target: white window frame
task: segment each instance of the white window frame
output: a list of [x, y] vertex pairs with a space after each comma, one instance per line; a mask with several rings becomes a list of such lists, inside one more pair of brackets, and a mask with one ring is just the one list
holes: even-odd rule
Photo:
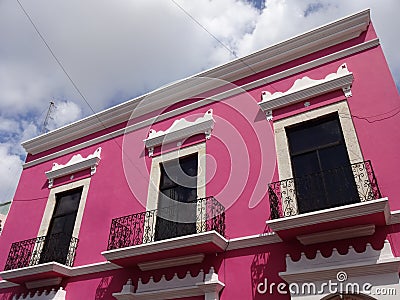
[[[158, 208], [159, 192], [161, 173], [161, 164], [173, 160], [188, 156], [197, 153], [198, 159], [197, 182], [197, 199], [206, 198], [206, 142], [202, 142], [194, 145], [168, 152], [152, 158], [147, 202], [146, 207], [146, 211], [154, 210]], [[148, 219], [147, 222], [153, 226], [152, 230], [155, 231], [155, 220]], [[205, 214], [205, 209], [198, 208], [196, 212], [203, 211]], [[201, 224], [197, 224], [196, 228], [199, 229]]]
[[56, 200], [57, 194], [78, 188], [83, 187], [82, 192], [74, 227], [72, 237], [78, 238], [81, 226], [82, 220], [87, 198], [91, 177], [83, 179], [77, 181], [66, 184], [52, 188], [50, 191], [45, 209], [37, 236], [37, 237], [44, 236], [47, 234], [53, 214], [56, 204]]
[[[293, 173], [289, 149], [288, 141], [285, 129], [291, 126], [337, 112], [339, 117], [339, 121], [341, 126], [347, 151], [349, 157], [350, 163], [354, 163], [364, 161], [364, 160], [353, 123], [351, 114], [346, 100], [339, 102], [312, 110], [297, 114], [293, 116], [276, 121], [273, 122], [275, 137], [275, 141], [279, 181], [293, 178]], [[297, 211], [297, 199], [292, 205]], [[286, 203], [282, 203], [283, 207]]]

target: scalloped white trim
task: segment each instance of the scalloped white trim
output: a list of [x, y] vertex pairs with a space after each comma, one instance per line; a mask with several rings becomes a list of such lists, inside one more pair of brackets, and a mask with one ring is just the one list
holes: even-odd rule
[[66, 292], [61, 286], [56, 292], [55, 288], [50, 291], [46, 291], [48, 290], [41, 291], [37, 290], [34, 295], [30, 293], [30, 292], [26, 294], [22, 294], [17, 297], [16, 294], [13, 298], [13, 300], [65, 300], [66, 296]]
[[52, 169], [49, 171], [45, 172], [46, 176], [48, 179], [48, 188], [52, 188], [55, 179], [67, 175], [89, 168], [91, 169], [91, 176], [96, 173], [96, 168], [100, 161], [101, 157], [100, 158], [102, 148], [100, 147], [96, 149], [94, 153], [89, 155], [85, 159], [79, 154], [74, 155], [65, 165], [54, 163]]
[[273, 94], [267, 91], [262, 91], [262, 101], [258, 103], [261, 108], [266, 114], [268, 120], [272, 120], [272, 110], [274, 109], [283, 107], [321, 95], [337, 90], [342, 89], [345, 96], [347, 98], [352, 96], [351, 85], [354, 79], [353, 74], [348, 70], [346, 62], [338, 68], [337, 72], [329, 74], [323, 79], [319, 80], [310, 79], [308, 76], [296, 80], [290, 89], [285, 92], [276, 92]]
[[213, 111], [214, 110], [210, 109], [201, 117], [192, 122], [190, 122], [183, 118], [174, 121], [170, 128], [164, 131], [156, 131], [152, 129], [150, 130], [148, 138], [144, 140], [145, 145], [149, 152], [149, 157], [153, 156], [154, 151], [154, 147], [169, 143], [178, 141], [177, 145], [181, 146], [182, 142], [186, 139], [197, 134], [201, 134], [204, 133], [206, 139], [210, 139], [212, 130], [214, 126], [215, 121], [213, 118]]
[[317, 281], [327, 279], [336, 279], [336, 274], [340, 271], [345, 272], [351, 277], [373, 275], [397, 272], [400, 265], [400, 258], [393, 256], [390, 243], [386, 240], [382, 249], [376, 251], [369, 243], [363, 252], [357, 252], [354, 248], [350, 246], [346, 254], [340, 254], [337, 249], [333, 249], [330, 256], [325, 258], [319, 250], [314, 258], [308, 258], [303, 252], [299, 261], [294, 261], [288, 254], [286, 258], [286, 272], [278, 273], [287, 283], [296, 282]]
[[192, 276], [189, 270], [183, 278], [179, 278], [176, 272], [171, 280], [167, 280], [163, 274], [162, 278], [156, 283], [152, 276], [146, 284], [142, 282], [141, 278], [139, 278], [136, 293], [131, 278], [127, 282], [122, 288], [121, 292], [112, 294], [117, 300], [142, 299], [173, 299], [196, 296], [204, 295], [206, 300], [210, 299], [219, 300], [219, 293], [225, 285], [219, 280], [218, 276], [213, 267], [211, 267], [209, 273], [204, 276], [204, 272], [202, 269], [197, 276]]

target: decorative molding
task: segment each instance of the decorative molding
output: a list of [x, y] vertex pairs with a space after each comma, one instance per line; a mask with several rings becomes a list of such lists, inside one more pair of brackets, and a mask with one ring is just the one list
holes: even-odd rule
[[4, 280], [0, 280], [0, 290], [3, 289], [15, 287], [19, 286], [19, 284], [14, 283]]
[[114, 264], [110, 262], [106, 261], [106, 262], [95, 263], [91, 264], [73, 267], [71, 269], [70, 273], [70, 277], [72, 277], [90, 274], [120, 269], [123, 267]]
[[[185, 99], [189, 95], [198, 95], [223, 85], [227, 82], [233, 82], [251, 75], [255, 72], [260, 72], [310, 54], [344, 42], [357, 37], [368, 28], [370, 21], [370, 10], [364, 10], [289, 39], [242, 58], [239, 58], [228, 63], [200, 73], [158, 89], [154, 91], [83, 119], [22, 143], [22, 145], [28, 153], [36, 154], [99, 131], [99, 119], [103, 126], [107, 128], [128, 121], [132, 111], [136, 109], [140, 101], [147, 97], [154, 97], [155, 101], [140, 110], [140, 115], [144, 115], [153, 111], [170, 105], [180, 99]], [[219, 79], [215, 85], [205, 85], [193, 86], [190, 81], [195, 78], [208, 78]]]
[[390, 225], [397, 224], [399, 224], [400, 222], [400, 210], [395, 210], [397, 211], [391, 211], [390, 220]]
[[107, 260], [112, 262], [118, 260], [127, 258], [138, 257], [143, 256], [147, 254], [157, 253], [165, 251], [177, 249], [181, 249], [186, 247], [197, 246], [208, 244], [212, 244], [214, 248], [220, 249], [221, 252], [227, 247], [228, 242], [225, 238], [215, 231], [215, 230], [206, 232], [188, 235], [170, 239], [164, 240], [143, 244], [122, 248], [105, 251], [101, 253]]
[[194, 254], [196, 255], [191, 255], [174, 258], [170, 258], [161, 260], [151, 261], [143, 263], [138, 263], [138, 267], [143, 271], [147, 271], [150, 270], [168, 268], [174, 266], [179, 266], [191, 264], [197, 264], [203, 262], [205, 255], [203, 254]]
[[50, 291], [45, 290], [41, 292], [38, 289], [33, 295], [32, 293], [22, 294], [17, 297], [16, 294], [13, 298], [13, 300], [65, 300], [66, 298], [66, 291], [61, 287], [56, 291], [57, 290], [53, 289]]
[[278, 219], [266, 221], [267, 225], [275, 232], [288, 229], [324, 223], [341, 220], [378, 213], [383, 213], [385, 216], [386, 224], [389, 224], [390, 214], [390, 210], [387, 197], [380, 199], [362, 202], [343, 206], [321, 210]]
[[278, 243], [282, 242], [282, 240], [276, 233], [272, 232], [273, 233], [265, 233], [257, 235], [247, 236], [236, 238], [230, 239], [228, 244], [227, 251], [240, 249], [260, 246], [269, 244]]
[[143, 293], [156, 291], [161, 290], [168, 290], [193, 286], [200, 282], [203, 282], [204, 276], [204, 271], [201, 269], [197, 276], [192, 276], [189, 270], [183, 278], [178, 277], [176, 272], [171, 280], [166, 279], [164, 274], [158, 282], [154, 281], [152, 275], [147, 283], [142, 282], [141, 278], [139, 278], [136, 293]]
[[52, 286], [56, 286], [60, 284], [62, 280], [62, 277], [52, 277], [52, 278], [37, 280], [33, 281], [25, 282], [25, 284], [28, 289], [33, 289], [43, 287]]
[[340, 254], [337, 249], [333, 249], [332, 254], [328, 257], [324, 257], [319, 250], [314, 258], [308, 258], [303, 252], [299, 261], [294, 261], [288, 254], [286, 258], [286, 271], [279, 273], [280, 277], [288, 283], [297, 282], [310, 282], [323, 280], [336, 279], [337, 272], [345, 272], [350, 277], [384, 274], [385, 273], [398, 273], [400, 265], [400, 258], [394, 257], [392, 253], [390, 243], [386, 240], [381, 250], [374, 250], [371, 245], [367, 244], [364, 252], [358, 253], [354, 248], [350, 246], [346, 254]]
[[375, 224], [369, 224], [367, 225], [363, 225], [343, 228], [332, 230], [314, 233], [312, 234], [300, 235], [296, 237], [300, 242], [300, 243], [304, 245], [308, 245], [333, 241], [358, 237], [374, 235], [375, 231]]
[[285, 92], [276, 92], [273, 94], [267, 91], [262, 91], [262, 101], [258, 103], [261, 108], [266, 114], [268, 120], [272, 120], [272, 110], [278, 108], [284, 107], [292, 104], [307, 100], [311, 98], [341, 89], [346, 97], [347, 98], [352, 96], [351, 89], [351, 85], [354, 79], [353, 74], [349, 72], [345, 63], [338, 67], [337, 72], [327, 75], [324, 79], [318, 80], [311, 79], [306, 76], [300, 79], [297, 79], [289, 90]]
[[[91, 146], [122, 135], [128, 132], [134, 131], [144, 127], [149, 126], [155, 122], [164, 120], [178, 115], [210, 104], [210, 101], [220, 101], [224, 99], [259, 87], [264, 85], [301, 72], [317, 67], [366, 50], [376, 47], [380, 45], [379, 39], [377, 38], [322, 57], [300, 65], [285, 70], [277, 73], [246, 84], [218, 94], [213, 96], [212, 99], [207, 98], [174, 110], [167, 112], [155, 117], [142, 121], [121, 129], [111, 132], [90, 140], [39, 158], [23, 164], [24, 169], [56, 158]], [[41, 144], [39, 145], [45, 149], [32, 154], [39, 153], [47, 149]], [[86, 135], [81, 134], [81, 137]]]
[[65, 165], [62, 165], [57, 163], [53, 163], [53, 168], [49, 171], [45, 172], [47, 178], [49, 182], [48, 187], [52, 189], [54, 179], [64, 176], [69, 175], [82, 170], [90, 168], [91, 170], [91, 176], [96, 173], [96, 168], [101, 158], [100, 156], [102, 148], [100, 147], [95, 150], [95, 153], [88, 155], [85, 159], [79, 154], [74, 155]]
[[211, 266], [209, 273], [204, 276], [204, 271], [201, 269], [197, 276], [192, 276], [189, 270], [184, 278], [179, 278], [176, 272], [171, 280], [167, 280], [163, 274], [159, 282], [155, 282], [152, 276], [146, 284], [142, 282], [141, 278], [139, 278], [136, 293], [131, 279], [123, 286], [121, 292], [112, 294], [117, 300], [144, 299], [176, 299], [204, 295], [206, 300], [219, 300], [219, 293], [225, 285], [219, 280], [218, 275]]
[[145, 145], [148, 150], [150, 158], [153, 155], [154, 147], [159, 146], [163, 144], [167, 144], [178, 141], [177, 146], [180, 146], [184, 140], [190, 137], [195, 135], [204, 133], [206, 139], [210, 139], [212, 130], [214, 126], [215, 121], [213, 118], [213, 110], [209, 109], [204, 115], [205, 116], [199, 118], [192, 122], [190, 122], [183, 118], [174, 121], [172, 125], [167, 130], [163, 131], [156, 131], [152, 129], [150, 130], [148, 138], [144, 140]]

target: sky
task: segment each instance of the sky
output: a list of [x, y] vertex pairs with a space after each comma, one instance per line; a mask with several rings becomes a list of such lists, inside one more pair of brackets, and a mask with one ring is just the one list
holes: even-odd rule
[[[12, 200], [26, 154], [20, 143], [41, 133], [49, 102], [54, 100], [56, 107], [46, 129], [52, 130], [109, 107], [136, 97], [164, 85], [227, 62], [237, 57], [241, 57], [311, 29], [370, 7], [373, 22], [396, 84], [400, 87], [400, 40], [396, 29], [400, 28], [400, 1], [396, 0], [253, 0], [121, 0], [115, 1], [93, 0], [34, 0], [1, 0], [0, 6], [0, 203]], [[40, 34], [36, 32], [29, 19], [33, 22]]]

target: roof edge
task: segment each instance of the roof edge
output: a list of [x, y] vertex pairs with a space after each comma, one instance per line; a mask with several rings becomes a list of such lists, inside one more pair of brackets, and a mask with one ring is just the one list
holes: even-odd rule
[[[139, 115], [144, 115], [177, 102], [177, 97], [184, 100], [186, 95], [200, 94], [221, 86], [227, 81], [232, 82], [253, 75], [255, 71], [260, 72], [341, 43], [357, 37], [368, 28], [370, 21], [370, 9], [366, 9], [342, 18], [290, 38], [263, 49], [257, 51], [248, 55], [180, 80], [170, 83], [155, 90], [79, 120], [42, 135], [23, 142], [22, 145], [27, 152], [34, 155], [97, 132], [129, 120], [132, 112], [145, 97], [153, 97], [157, 100], [142, 108]], [[206, 77], [220, 80], [221, 85], [201, 85], [194, 87], [189, 85], [192, 79]]]

